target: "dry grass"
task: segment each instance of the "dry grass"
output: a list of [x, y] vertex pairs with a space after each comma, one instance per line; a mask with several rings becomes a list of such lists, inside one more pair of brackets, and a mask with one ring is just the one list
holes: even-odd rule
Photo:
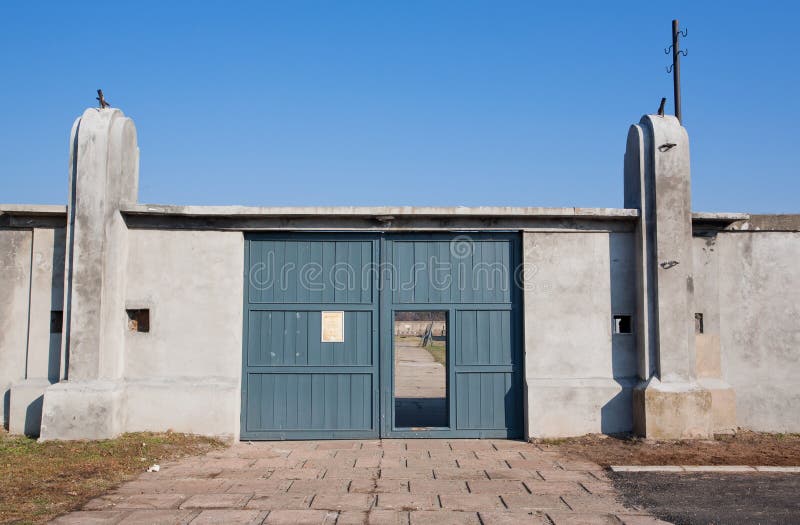
[[152, 464], [175, 458], [203, 453], [223, 445], [220, 441], [210, 438], [173, 433], [158, 434], [150, 433], [126, 434], [116, 439], [98, 441], [40, 442], [26, 437], [12, 436], [0, 430], [0, 523], [44, 523], [56, 515], [78, 508], [91, 499], [142, 472]]
[[605, 467], [612, 465], [740, 465], [763, 466], [800, 466], [800, 434], [777, 434], [740, 431], [733, 435], [721, 435], [709, 440], [658, 441], [626, 436], [587, 435], [582, 437], [553, 440], [534, 440], [540, 447], [578, 456], [588, 459]]

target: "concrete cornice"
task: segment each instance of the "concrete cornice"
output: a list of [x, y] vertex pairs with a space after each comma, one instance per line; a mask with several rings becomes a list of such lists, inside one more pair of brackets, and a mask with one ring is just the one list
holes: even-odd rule
[[38, 205], [16, 204], [0, 204], [0, 215], [34, 216], [66, 216], [66, 205]]
[[123, 215], [148, 215], [155, 216], [239, 218], [286, 217], [369, 217], [379, 219], [384, 218], [388, 220], [401, 217], [501, 217], [505, 218], [524, 217], [549, 218], [615, 219], [630, 220], [638, 217], [638, 211], [634, 209], [604, 208], [557, 208], [535, 207], [417, 207], [413, 206], [343, 207], [257, 207], [235, 206], [184, 206], [149, 204], [139, 204], [122, 209]]
[[[390, 219], [394, 217], [494, 217], [571, 218], [613, 220], [630, 220], [638, 217], [638, 210], [621, 208], [529, 207], [461, 207], [370, 206], [290, 207], [207, 206], [188, 206], [153, 204], [136, 204], [121, 209], [122, 215], [227, 218], [294, 217], [368, 217]], [[66, 205], [0, 204], [0, 215], [19, 216], [66, 216]], [[698, 222], [729, 223], [751, 219], [749, 213], [724, 213], [692, 212], [692, 220]]]

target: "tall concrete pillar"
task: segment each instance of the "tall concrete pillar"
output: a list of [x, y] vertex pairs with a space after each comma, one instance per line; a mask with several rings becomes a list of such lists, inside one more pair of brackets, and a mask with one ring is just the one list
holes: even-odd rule
[[637, 235], [638, 251], [637, 318], [640, 384], [635, 388], [633, 397], [634, 429], [638, 434], [655, 438], [707, 437], [712, 433], [712, 400], [710, 392], [697, 383], [693, 303], [693, 272], [690, 162], [688, 134], [675, 117], [647, 115], [629, 129], [625, 161], [625, 206], [640, 209], [641, 215]]
[[41, 437], [67, 439], [112, 437], [121, 431], [121, 405], [124, 399], [122, 381], [126, 316], [124, 308], [125, 269], [127, 257], [127, 230], [119, 210], [123, 206], [137, 201], [139, 155], [135, 125], [119, 109], [88, 109], [76, 120], [71, 133], [70, 173], [64, 293], [63, 381], [48, 388], [44, 396]]

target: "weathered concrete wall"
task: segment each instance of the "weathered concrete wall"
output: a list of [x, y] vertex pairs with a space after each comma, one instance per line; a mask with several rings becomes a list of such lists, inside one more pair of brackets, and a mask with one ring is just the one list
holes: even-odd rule
[[29, 230], [0, 230], [0, 297], [4, 298], [0, 305], [0, 386], [3, 396], [3, 423], [13, 433], [24, 433], [38, 436], [41, 416], [42, 395], [46, 386], [59, 380], [61, 332], [56, 326], [51, 332], [51, 312], [62, 310], [65, 229], [61, 228], [33, 228]]
[[723, 232], [718, 235], [720, 328], [722, 359], [721, 365], [725, 380], [736, 390], [736, 411], [739, 426], [754, 430], [780, 432], [800, 432], [800, 383], [797, 378], [800, 371], [800, 232], [736, 232]]
[[238, 232], [130, 230], [126, 285], [126, 309], [150, 309], [150, 332], [126, 331], [125, 343], [126, 419], [123, 426], [127, 431], [168, 430], [217, 435], [238, 436], [241, 387], [243, 272], [243, 235]]
[[631, 389], [637, 382], [636, 334], [612, 334], [612, 318], [614, 314], [632, 315], [636, 311], [634, 233], [559, 233], [525, 232], [523, 238], [525, 273], [525, 355], [528, 435], [532, 437], [559, 437], [601, 432], [610, 433], [628, 431], [632, 429]]
[[0, 230], [0, 395], [2, 395], [2, 420], [5, 427], [9, 425], [10, 395], [11, 384], [25, 378], [29, 295], [30, 291], [30, 272], [32, 237], [32, 230]]
[[722, 366], [720, 339], [719, 286], [719, 259], [716, 233], [707, 233], [693, 238], [694, 304], [696, 360], [696, 372], [698, 384], [711, 394], [712, 418], [712, 425], [714, 433], [727, 433], [736, 429], [735, 390], [725, 381]]

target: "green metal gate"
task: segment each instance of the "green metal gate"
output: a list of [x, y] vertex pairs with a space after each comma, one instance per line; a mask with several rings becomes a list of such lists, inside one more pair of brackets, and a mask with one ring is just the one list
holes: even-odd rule
[[[342, 235], [277, 235], [257, 234], [247, 236], [245, 246], [246, 273], [245, 278], [243, 382], [241, 435], [242, 439], [364, 438], [378, 436], [378, 306], [377, 273], [368, 271], [377, 263], [378, 241], [374, 236]], [[322, 342], [322, 312], [332, 312], [342, 318], [343, 342]]]
[[[431, 234], [383, 235], [335, 233], [299, 234], [247, 234], [245, 241], [245, 278], [241, 439], [304, 439], [394, 437], [518, 437], [522, 435], [522, 412], [520, 294], [515, 278], [520, 246], [517, 234]], [[448, 426], [422, 431], [394, 427], [392, 360], [394, 311], [414, 309], [447, 311]]]

